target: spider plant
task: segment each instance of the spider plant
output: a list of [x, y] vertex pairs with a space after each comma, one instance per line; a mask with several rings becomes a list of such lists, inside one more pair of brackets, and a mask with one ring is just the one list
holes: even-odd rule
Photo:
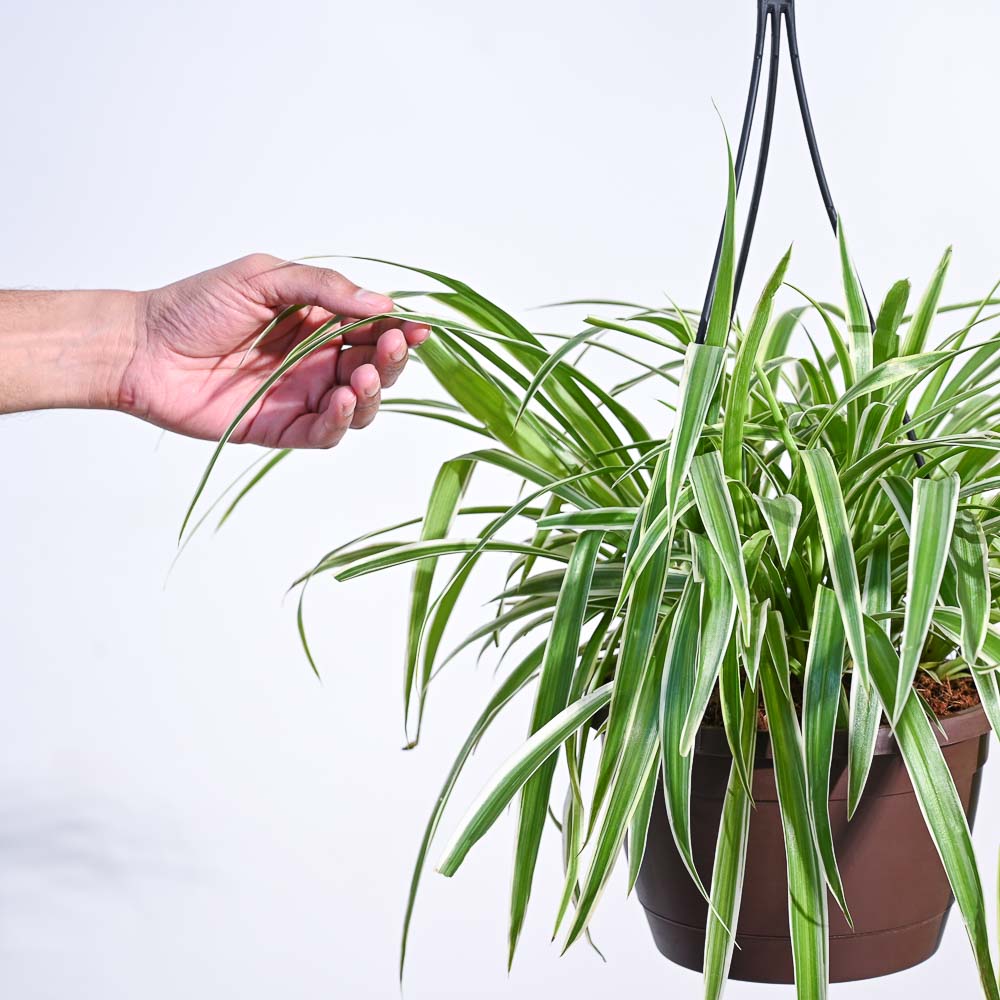
[[[731, 175], [719, 281], [703, 343], [696, 342], [691, 314], [671, 304], [580, 303], [613, 318], [590, 316], [574, 335], [536, 333], [461, 281], [420, 268], [409, 268], [442, 290], [396, 298], [434, 330], [418, 356], [449, 398], [390, 400], [387, 407], [459, 426], [485, 441], [440, 466], [421, 518], [372, 532], [328, 552], [296, 582], [303, 588], [320, 573], [345, 581], [407, 564], [414, 565], [403, 672], [406, 716], [415, 743], [433, 677], [441, 666], [476, 644], [501, 648], [498, 687], [476, 719], [442, 786], [420, 844], [406, 912], [401, 965], [417, 891], [463, 768], [494, 720], [525, 690], [534, 693], [525, 739], [476, 797], [433, 863], [449, 877], [511, 804], [517, 809], [507, 957], [512, 962], [527, 910], [542, 839], [550, 817], [561, 838], [565, 885], [552, 921], [566, 948], [585, 937], [603, 890], [628, 838], [627, 888], [636, 880], [658, 781], [677, 848], [711, 907], [705, 953], [706, 997], [720, 997], [732, 954], [751, 806], [752, 756], [759, 706], [766, 712], [785, 835], [791, 938], [799, 997], [824, 997], [828, 982], [828, 892], [848, 912], [831, 833], [827, 800], [835, 729], [849, 732], [849, 812], [863, 797], [882, 715], [891, 725], [968, 933], [985, 996], [1000, 1000], [989, 944], [983, 890], [967, 820], [935, 735], [934, 719], [913, 684], [918, 671], [972, 677], [995, 730], [1000, 723], [998, 606], [994, 594], [1000, 526], [1000, 334], [985, 335], [993, 291], [982, 302], [940, 307], [949, 252], [910, 313], [908, 281], [891, 286], [872, 325], [841, 230], [842, 309], [785, 286], [790, 253], [781, 258], [746, 322], [733, 318], [733, 186]], [[703, 886], [692, 857], [690, 810], [693, 747], [709, 703], [720, 705], [733, 766], [711, 883]], [[507, 557], [491, 615], [443, 657], [444, 638], [463, 590], [487, 556]], [[471, 478], [484, 465], [509, 474], [518, 499], [475, 506], [463, 500]], [[289, 368], [345, 330], [333, 321], [293, 349], [234, 422]], [[630, 378], [610, 387], [585, 374], [581, 351], [635, 366]], [[655, 385], [670, 397], [657, 426], [648, 429], [625, 400]], [[277, 453], [242, 487], [224, 517], [285, 453]], [[781, 288], [798, 302], [780, 314], [774, 304]], [[931, 325], [945, 331], [930, 349]]]

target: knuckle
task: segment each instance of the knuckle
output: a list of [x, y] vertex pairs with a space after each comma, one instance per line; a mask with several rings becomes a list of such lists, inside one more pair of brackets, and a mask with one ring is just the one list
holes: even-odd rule
[[261, 252], [256, 252], [248, 255], [235, 262], [248, 272], [254, 274], [273, 269], [283, 263], [280, 259], [272, 255]]
[[352, 284], [347, 278], [338, 271], [332, 269], [324, 268], [319, 270], [319, 276], [321, 281], [332, 287], [341, 287]]

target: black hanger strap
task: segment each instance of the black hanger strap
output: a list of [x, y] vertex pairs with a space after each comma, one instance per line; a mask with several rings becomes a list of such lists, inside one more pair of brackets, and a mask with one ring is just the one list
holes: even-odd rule
[[[734, 278], [733, 313], [738, 300], [760, 204], [771, 139], [778, 82], [781, 45], [781, 18], [785, 22], [793, 78], [803, 127], [817, 182], [827, 215], [835, 236], [838, 228], [838, 216], [820, 156], [803, 78], [796, 25], [794, 0], [757, 0], [757, 19], [754, 54], [746, 106], [734, 168], [736, 188], [739, 192], [755, 115], [763, 59], [766, 33], [770, 40], [768, 79], [759, 151], [747, 219]], [[704, 343], [707, 333], [708, 322], [715, 296], [724, 235], [720, 232], [708, 286], [696, 334], [696, 343]], [[867, 297], [862, 290], [872, 332], [875, 328], [875, 322]], [[922, 456], [914, 454], [918, 466], [924, 465]], [[910, 440], [916, 440], [911, 429], [908, 433]]]

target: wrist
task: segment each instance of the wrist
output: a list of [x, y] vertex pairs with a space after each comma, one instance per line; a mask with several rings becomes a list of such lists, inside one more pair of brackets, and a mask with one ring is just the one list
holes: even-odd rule
[[0, 413], [56, 407], [120, 409], [122, 379], [135, 351], [140, 332], [141, 296], [135, 292], [111, 290], [103, 291], [0, 292]]

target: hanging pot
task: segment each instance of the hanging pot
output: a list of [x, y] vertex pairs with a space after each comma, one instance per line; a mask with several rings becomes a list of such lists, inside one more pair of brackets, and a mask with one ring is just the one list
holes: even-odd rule
[[[834, 843], [854, 930], [848, 924], [830, 896], [830, 981], [837, 982], [874, 978], [917, 965], [933, 955], [940, 942], [952, 900], [948, 879], [926, 828], [898, 747], [886, 725], [879, 732], [873, 764], [863, 797], [851, 822], [847, 821], [847, 734], [838, 731], [832, 770], [830, 805]], [[761, 732], [752, 784], [756, 808], [751, 814], [745, 876], [730, 978], [765, 983], [794, 983], [788, 919], [789, 902], [783, 835], [768, 733]], [[702, 970], [708, 906], [690, 878], [674, 845], [660, 787], [657, 793], [636, 888], [660, 953], [690, 970]], [[709, 886], [722, 808], [732, 760], [723, 729], [704, 727], [694, 749], [691, 809], [692, 840], [696, 866], [705, 885]], [[982, 708], [977, 706], [940, 720], [944, 733], [936, 732], [970, 825], [974, 819], [982, 768], [987, 758], [989, 726]]]

